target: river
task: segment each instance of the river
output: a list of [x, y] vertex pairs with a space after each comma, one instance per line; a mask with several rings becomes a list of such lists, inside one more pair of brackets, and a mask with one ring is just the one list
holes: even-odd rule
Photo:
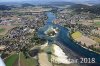
[[44, 27], [40, 29], [40, 33], [42, 34], [42, 38], [45, 37], [43, 33], [43, 30], [44, 32], [47, 28], [48, 30], [48, 26], [54, 26], [58, 27], [60, 31], [59, 32], [58, 37], [57, 35], [56, 40], [62, 44], [67, 47], [75, 53], [81, 57], [88, 58], [92, 58], [90, 59], [94, 58], [96, 63], [100, 63], [100, 54], [98, 54], [92, 51], [88, 51], [90, 50], [84, 48], [72, 41], [69, 37], [69, 30], [66, 28], [59, 25], [52, 24], [52, 22], [55, 18], [56, 20], [56, 17], [54, 13], [48, 12], [47, 13], [48, 18], [46, 23]]

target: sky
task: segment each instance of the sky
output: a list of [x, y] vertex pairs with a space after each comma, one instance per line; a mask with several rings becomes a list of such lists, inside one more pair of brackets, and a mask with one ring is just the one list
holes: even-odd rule
[[[18, 2], [23, 1], [63, 1], [61, 0], [0, 0], [0, 2], [13, 2], [18, 1], [16, 2], [20, 1]], [[62, 0], [65, 1], [94, 1], [92, 0]], [[97, 0], [95, 0], [95, 1], [96, 1]], [[99, 1], [100, 0], [98, 0], [98, 1]]]
[[100, 0], [0, 0], [0, 2], [21, 2], [26, 1], [24, 2], [31, 1], [35, 2], [33, 1], [38, 2], [51, 2], [54, 1], [52, 2], [56, 1], [60, 1], [73, 2], [88, 2], [86, 1], [95, 2], [100, 2]]

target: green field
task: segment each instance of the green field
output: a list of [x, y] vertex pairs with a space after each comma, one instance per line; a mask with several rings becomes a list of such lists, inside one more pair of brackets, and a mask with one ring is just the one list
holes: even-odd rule
[[78, 31], [76, 31], [76, 32], [72, 34], [72, 38], [75, 39], [80, 38], [82, 35], [83, 34]]
[[6, 30], [4, 28], [0, 28], [0, 33], [4, 31]]
[[100, 27], [100, 22], [96, 22], [94, 25], [97, 27]]
[[16, 54], [14, 54], [12, 55], [5, 60], [6, 62], [5, 61], [6, 65], [7, 66], [13, 66], [14, 62], [18, 59], [18, 55]]
[[36, 66], [37, 64], [37, 60], [33, 58], [27, 58], [27, 60], [23, 54], [22, 52], [20, 56], [21, 61], [21, 63], [20, 61], [21, 66]]

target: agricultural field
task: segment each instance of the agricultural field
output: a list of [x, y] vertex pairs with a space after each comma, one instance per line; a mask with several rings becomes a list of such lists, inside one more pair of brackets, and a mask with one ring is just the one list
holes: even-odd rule
[[78, 31], [72, 34], [72, 38], [78, 42], [81, 42], [82, 45], [86, 44], [87, 47], [93, 45], [95, 45], [97, 42], [94, 40], [88, 37], [83, 35], [79, 32]]
[[78, 31], [76, 31], [76, 32], [72, 34], [72, 37], [74, 40], [78, 38], [81, 38], [82, 34]]
[[[19, 57], [19, 54], [14, 54], [9, 57], [6, 59], [5, 58], [5, 62], [6, 66], [19, 66], [20, 63], [20, 66], [36, 66], [38, 64], [36, 59], [32, 58], [28, 58], [26, 59], [24, 55], [23, 56], [23, 52], [22, 54], [21, 52]], [[19, 59], [20, 58], [20, 61]]]
[[38, 64], [36, 59], [32, 58], [27, 58], [27, 60], [23, 54], [22, 52], [20, 55], [20, 65], [23, 66], [37, 66], [37, 64]]
[[6, 66], [14, 66], [14, 64], [17, 60], [18, 62], [18, 54], [14, 54], [12, 55], [5, 60]]
[[12, 26], [0, 25], [0, 35], [4, 35], [7, 34], [8, 31], [17, 26]]
[[4, 32], [5, 30], [5, 28], [0, 28], [0, 33]]
[[100, 43], [100, 38], [92, 36], [90, 38], [94, 40], [99, 43]]
[[97, 22], [93, 24], [95, 25], [93, 26], [100, 27], [100, 22]]

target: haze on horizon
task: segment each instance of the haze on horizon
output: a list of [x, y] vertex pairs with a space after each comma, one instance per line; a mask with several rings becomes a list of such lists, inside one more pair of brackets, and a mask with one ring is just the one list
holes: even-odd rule
[[31, 1], [35, 2], [36, 1], [45, 2], [49, 2], [60, 1], [73, 2], [87, 2], [88, 1], [93, 2], [91, 1], [96, 2], [100, 2], [100, 0], [0, 0], [0, 2], [26, 2]]
[[37, 5], [40, 4], [45, 4], [53, 2], [70, 2], [75, 3], [88, 4], [93, 4], [91, 5], [96, 4], [100, 4], [100, 0], [0, 0], [1, 5], [2, 4], [7, 3], [5, 4], [9, 3], [13, 4], [11, 3], [24, 3], [37, 4]]

